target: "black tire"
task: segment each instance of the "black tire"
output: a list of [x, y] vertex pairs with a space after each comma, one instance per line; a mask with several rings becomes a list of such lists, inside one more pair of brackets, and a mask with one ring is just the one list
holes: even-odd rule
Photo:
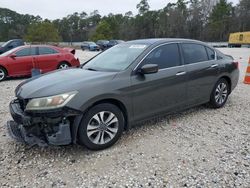
[[[221, 78], [215, 85], [210, 97], [210, 101], [209, 103], [212, 108], [219, 108], [223, 107], [226, 103], [229, 95], [230, 93], [230, 88], [229, 84], [227, 80], [223, 78]], [[225, 89], [223, 89], [224, 87], [225, 85]], [[220, 87], [221, 89], [221, 90], [219, 89]]]
[[[86, 146], [88, 149], [93, 150], [100, 150], [105, 149], [111, 146], [117, 142], [117, 141], [121, 136], [124, 129], [125, 123], [124, 116], [121, 110], [116, 106], [112, 104], [106, 103], [102, 103], [104, 104], [99, 104], [93, 107], [87, 112], [85, 114], [79, 127], [78, 131], [78, 135], [79, 143], [82, 145]], [[108, 130], [101, 130], [101, 128], [97, 121], [96, 122], [97, 125], [93, 125], [99, 128], [88, 130], [89, 126], [93, 127], [91, 123], [97, 119], [93, 117], [98, 117], [99, 121], [101, 119], [99, 115], [101, 115], [98, 113], [103, 113], [101, 112], [107, 113], [103, 115], [103, 121], [106, 115], [106, 120], [108, 120], [109, 118], [110, 113], [114, 115], [114, 119], [110, 119], [110, 122], [114, 121], [112, 120], [117, 120], [117, 121], [109, 125], [105, 124], [107, 123], [102, 124], [102, 126], [111, 128], [116, 130], [117, 128], [117, 133], [113, 134], [113, 138], [111, 138], [110, 134], [106, 133], [108, 132], [112, 134], [113, 132], [107, 129]], [[107, 143], [101, 143], [102, 134], [104, 139], [102, 140], [106, 142]], [[93, 143], [96, 138], [98, 143]], [[96, 133], [92, 134], [90, 133], [91, 131]], [[98, 134], [101, 134], [99, 137], [98, 138]], [[92, 135], [88, 136], [88, 133]]]
[[2, 67], [0, 67], [0, 82], [6, 79], [7, 75], [7, 71]]
[[[67, 62], [61, 62], [61, 64], [60, 62], [57, 68], [57, 69], [65, 69], [70, 67], [70, 64]], [[63, 68], [63, 67], [64, 67], [65, 68]]]

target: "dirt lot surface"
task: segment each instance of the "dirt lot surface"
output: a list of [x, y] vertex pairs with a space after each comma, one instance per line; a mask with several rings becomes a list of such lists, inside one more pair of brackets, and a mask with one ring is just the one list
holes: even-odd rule
[[[181, 113], [168, 116], [145, 123], [125, 133], [116, 145], [106, 150], [97, 152], [90, 151], [80, 146], [52, 147], [45, 148], [31, 147], [18, 143], [9, 138], [5, 126], [6, 121], [10, 119], [8, 108], [9, 101], [14, 98], [14, 89], [24, 79], [11, 79], [0, 83], [0, 187], [246, 187], [250, 187], [250, 86], [242, 83], [250, 53], [250, 49], [220, 49], [225, 53], [232, 55], [240, 64], [241, 74], [239, 84], [233, 92], [224, 108], [215, 110], [202, 106], [196, 107]], [[77, 51], [77, 56], [83, 61], [93, 56], [92, 52]]]

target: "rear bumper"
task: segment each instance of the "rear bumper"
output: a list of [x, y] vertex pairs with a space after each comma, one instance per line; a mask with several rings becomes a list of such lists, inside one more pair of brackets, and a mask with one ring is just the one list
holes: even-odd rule
[[75, 139], [73, 134], [72, 136], [72, 128], [73, 124], [71, 120], [74, 122], [75, 117], [77, 117], [77, 112], [68, 109], [66, 110], [61, 109], [61, 111], [57, 112], [51, 112], [36, 114], [34, 115], [25, 113], [21, 108], [17, 99], [11, 102], [9, 107], [11, 115], [14, 121], [7, 121], [7, 127], [9, 135], [14, 139], [19, 142], [28, 143], [26, 144], [44, 146], [49, 145], [66, 145], [71, 144]]

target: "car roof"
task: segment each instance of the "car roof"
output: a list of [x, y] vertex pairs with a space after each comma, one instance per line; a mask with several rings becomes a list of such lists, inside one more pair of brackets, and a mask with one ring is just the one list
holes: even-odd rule
[[135, 44], [143, 44], [147, 45], [160, 44], [166, 42], [192, 42], [206, 44], [202, 42], [201, 41], [189, 39], [177, 38], [151, 38], [149, 39], [142, 39], [129, 41], [126, 43]]
[[20, 41], [24, 41], [21, 39], [12, 39], [8, 41], [7, 42]]
[[59, 50], [63, 48], [60, 47], [51, 45], [22, 45], [24, 46], [19, 46], [15, 48], [13, 48], [17, 50], [26, 48], [31, 47], [47, 47], [57, 49]]

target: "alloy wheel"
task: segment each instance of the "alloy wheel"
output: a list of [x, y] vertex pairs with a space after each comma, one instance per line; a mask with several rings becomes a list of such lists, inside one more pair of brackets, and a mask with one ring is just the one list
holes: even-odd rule
[[111, 112], [107, 111], [101, 111], [94, 115], [90, 120], [87, 126], [87, 135], [90, 141], [93, 143], [98, 145], [102, 145], [107, 143], [111, 141], [116, 135], [118, 131], [119, 126], [119, 122], [117, 117]]
[[5, 74], [4, 70], [0, 69], [0, 81], [4, 79], [5, 78]]
[[223, 83], [220, 83], [217, 87], [215, 91], [215, 99], [216, 103], [218, 103], [220, 105], [224, 103], [227, 98], [228, 93], [228, 89], [226, 84], [222, 82]]
[[64, 63], [60, 65], [59, 68], [60, 69], [66, 69], [70, 66], [68, 64]]

